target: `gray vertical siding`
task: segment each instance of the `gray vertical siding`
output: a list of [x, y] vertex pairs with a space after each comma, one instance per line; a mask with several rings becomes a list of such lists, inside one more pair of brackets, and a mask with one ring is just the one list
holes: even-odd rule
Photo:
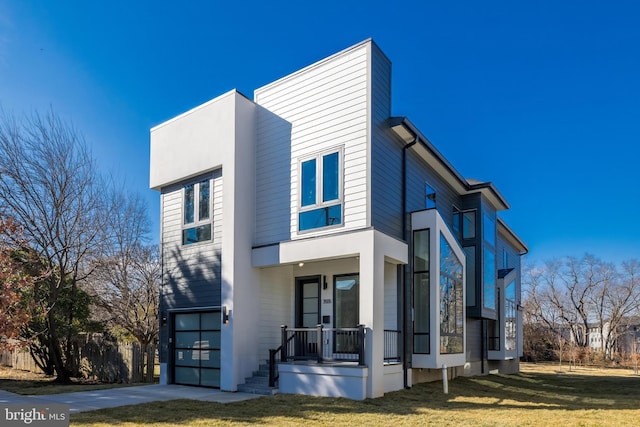
[[436, 208], [449, 228], [452, 228], [453, 206], [461, 207], [461, 199], [457, 194], [454, 189], [439, 176], [430, 165], [429, 165], [410, 149], [409, 150], [407, 172], [407, 210], [410, 212], [425, 209], [425, 183], [427, 183], [436, 190]]
[[398, 238], [402, 238], [402, 177], [401, 173], [402, 163], [402, 146], [391, 134], [387, 121], [391, 114], [390, 108], [391, 96], [391, 64], [377, 47], [373, 44], [371, 62], [371, 89], [372, 95], [371, 120], [371, 222], [373, 227], [385, 233]]
[[481, 360], [482, 354], [482, 320], [466, 317], [466, 339], [467, 360], [470, 362], [476, 362]]

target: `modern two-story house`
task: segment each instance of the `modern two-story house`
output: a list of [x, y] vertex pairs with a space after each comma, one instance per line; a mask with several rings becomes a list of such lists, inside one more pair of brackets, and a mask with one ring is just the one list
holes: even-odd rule
[[465, 179], [406, 117], [391, 116], [391, 62], [372, 40], [367, 40], [256, 90], [252, 100], [233, 90], [151, 129], [150, 186], [160, 192], [162, 269], [160, 353], [161, 382], [213, 387], [235, 392], [263, 365], [270, 366], [270, 384], [281, 392], [360, 399], [377, 397], [419, 382], [442, 378], [443, 368], [449, 376], [518, 371], [518, 359], [522, 351], [520, 296], [520, 258], [528, 248], [498, 215], [510, 206], [492, 183]]

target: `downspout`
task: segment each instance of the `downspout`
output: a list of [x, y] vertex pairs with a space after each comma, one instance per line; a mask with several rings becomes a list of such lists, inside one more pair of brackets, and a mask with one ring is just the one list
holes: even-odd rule
[[[402, 337], [403, 359], [403, 384], [405, 389], [410, 388], [408, 384], [408, 372], [409, 366], [408, 361], [409, 357], [408, 346], [408, 332], [411, 319], [412, 307], [408, 299], [411, 294], [408, 291], [408, 276], [409, 272], [407, 268], [408, 264], [403, 264], [402, 269], [402, 279], [403, 283], [402, 290], [403, 293], [402, 298], [403, 307], [402, 311], [403, 315], [403, 332]], [[402, 209], [402, 231], [404, 241], [408, 243], [407, 216], [407, 150], [417, 143], [418, 138], [414, 137], [413, 141], [405, 145], [402, 150], [402, 171], [401, 169], [402, 181], [401, 201]]]

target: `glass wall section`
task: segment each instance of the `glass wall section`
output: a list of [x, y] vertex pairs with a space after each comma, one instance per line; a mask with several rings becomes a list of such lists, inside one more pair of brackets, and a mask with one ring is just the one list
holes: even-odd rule
[[495, 246], [496, 230], [494, 220], [485, 213], [483, 216], [483, 277], [483, 306], [488, 309], [495, 310], [496, 306], [496, 275]]
[[496, 306], [495, 263], [495, 256], [492, 248], [485, 247], [483, 253], [484, 253], [483, 266], [484, 270], [483, 281], [483, 291], [484, 307], [490, 309], [495, 310]]
[[505, 320], [505, 350], [510, 351], [516, 350], [517, 336], [517, 314], [515, 284], [515, 280], [512, 280], [505, 288], [505, 314], [504, 312]]
[[429, 266], [430, 254], [429, 247], [430, 229], [413, 231], [413, 257], [414, 261], [413, 280], [413, 287], [414, 323], [413, 328], [414, 334], [414, 353], [421, 353], [426, 354], [430, 353], [430, 321], [429, 317], [430, 313], [430, 266]]
[[484, 238], [485, 242], [495, 248], [495, 243], [496, 233], [495, 222], [489, 215], [485, 214], [483, 216], [483, 222]]
[[463, 352], [464, 326], [464, 313], [462, 264], [456, 256], [444, 236], [440, 233], [440, 353], [444, 354], [459, 353]]

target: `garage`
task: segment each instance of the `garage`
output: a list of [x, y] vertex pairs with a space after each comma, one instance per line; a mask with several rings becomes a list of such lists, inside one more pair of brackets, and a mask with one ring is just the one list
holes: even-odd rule
[[176, 313], [173, 317], [173, 341], [174, 345], [173, 358], [173, 383], [178, 384], [220, 388], [220, 338], [221, 316], [220, 310], [198, 312]]

